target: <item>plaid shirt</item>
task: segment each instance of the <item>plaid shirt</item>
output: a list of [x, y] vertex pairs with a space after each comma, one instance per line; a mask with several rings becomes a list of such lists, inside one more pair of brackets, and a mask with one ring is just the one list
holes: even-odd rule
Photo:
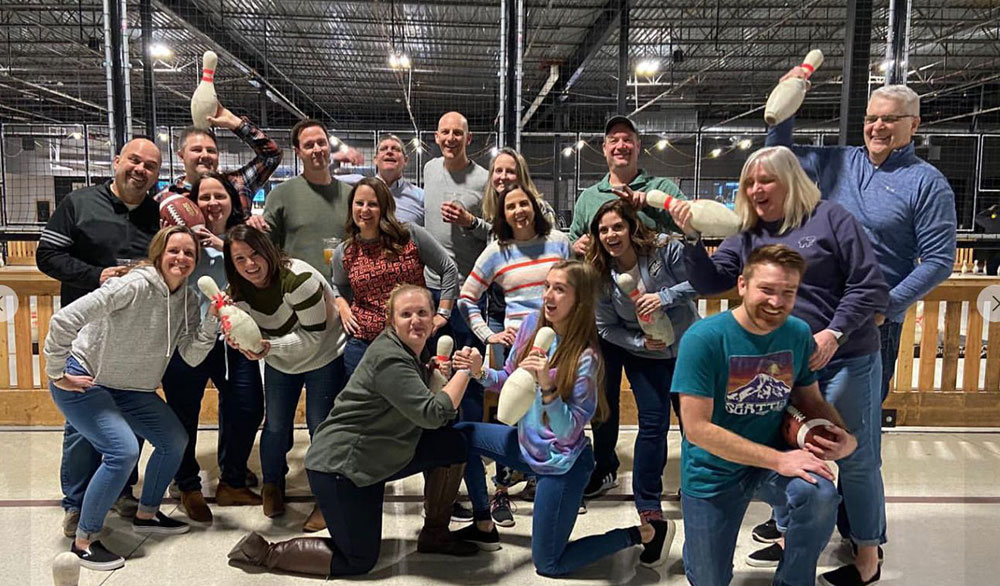
[[[253, 195], [266, 184], [270, 177], [280, 164], [282, 156], [282, 151], [275, 141], [271, 139], [245, 117], [241, 117], [244, 123], [232, 132], [247, 144], [257, 154], [253, 160], [241, 168], [223, 174], [240, 195], [245, 217], [249, 217]], [[159, 202], [170, 193], [190, 194], [191, 185], [186, 176], [182, 174], [173, 183], [155, 196], [155, 200]]]

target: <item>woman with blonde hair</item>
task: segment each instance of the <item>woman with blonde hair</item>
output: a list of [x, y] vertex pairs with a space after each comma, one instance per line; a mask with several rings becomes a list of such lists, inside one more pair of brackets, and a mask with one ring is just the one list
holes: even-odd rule
[[166, 516], [159, 510], [165, 491], [180, 466], [188, 438], [183, 425], [155, 391], [175, 350], [190, 365], [198, 365], [212, 349], [219, 326], [218, 312], [213, 307], [202, 319], [197, 297], [188, 290], [187, 281], [199, 259], [199, 247], [194, 233], [186, 227], [174, 226], [159, 230], [149, 245], [149, 261], [120, 277], [109, 279], [98, 289], [64, 307], [52, 317], [44, 348], [50, 395], [65, 417], [102, 456], [102, 462], [86, 489], [80, 519], [71, 551], [79, 557], [81, 567], [107, 572], [124, 566], [124, 557], [108, 550], [98, 540], [107, 514], [118, 497], [140, 455], [136, 434], [150, 442], [155, 448], [147, 464], [139, 508], [131, 527], [138, 533], [176, 534], [188, 531], [189, 525]]
[[[602, 387], [603, 374], [594, 315], [600, 280], [592, 267], [579, 261], [562, 261], [551, 267], [545, 279], [542, 310], [528, 315], [523, 321], [503, 370], [484, 368], [481, 354], [476, 349], [463, 349], [452, 358], [456, 369], [468, 369], [485, 387], [499, 391], [515, 368], [525, 368], [536, 377], [534, 402], [515, 427], [489, 423], [461, 422], [455, 427], [467, 435], [470, 459], [484, 457], [519, 471], [533, 474], [538, 478], [532, 528], [532, 557], [537, 573], [546, 576], [564, 576], [617, 551], [634, 545], [662, 549], [668, 525], [662, 520], [569, 541], [586, 485], [594, 466], [593, 450], [583, 430], [592, 419], [601, 419], [607, 410]], [[457, 539], [472, 541], [487, 551], [499, 549], [499, 535], [492, 520], [482, 514], [490, 511], [485, 478], [480, 476], [477, 483], [466, 479], [477, 522], [455, 533]], [[557, 335], [547, 354], [534, 347], [534, 340], [541, 327], [551, 327]]]
[[[429, 390], [431, 357], [426, 345], [433, 329], [434, 308], [431, 292], [411, 284], [398, 285], [386, 298], [386, 327], [374, 340], [324, 422], [319, 426], [304, 459], [310, 485], [324, 516], [329, 522], [330, 538], [300, 538], [271, 543], [255, 532], [244, 537], [228, 555], [233, 562], [275, 570], [328, 577], [365, 574], [375, 566], [380, 552], [385, 483], [424, 472], [425, 520], [417, 540], [417, 551], [458, 556], [473, 555], [479, 550], [475, 545], [458, 540], [448, 528], [454, 499], [457, 495], [467, 454], [465, 437], [447, 424], [454, 418], [469, 381], [468, 371], [458, 370], [438, 393]], [[451, 367], [450, 362], [436, 365], [448, 376]]]
[[[838, 462], [845, 507], [852, 529], [852, 538], [859, 548], [858, 562], [876, 564], [877, 546], [885, 541], [885, 501], [881, 469], [881, 404], [880, 395], [881, 373], [880, 341], [874, 315], [883, 312], [888, 302], [888, 288], [861, 223], [837, 203], [820, 200], [820, 191], [808, 178], [794, 154], [785, 146], [761, 148], [749, 157], [742, 169], [735, 208], [742, 220], [744, 231], [725, 240], [710, 258], [696, 233], [690, 227], [690, 210], [688, 202], [674, 202], [669, 210], [676, 222], [688, 235], [685, 256], [690, 282], [700, 294], [722, 293], [734, 286], [751, 251], [763, 245], [785, 244], [801, 254], [807, 263], [792, 314], [809, 323], [816, 345], [808, 366], [817, 373], [824, 398], [835, 406], [858, 441], [858, 450]], [[758, 567], [777, 567], [782, 555], [781, 541], [786, 519], [785, 511], [775, 509], [774, 519], [754, 528], [754, 539], [772, 545], [748, 556], [748, 564]]]

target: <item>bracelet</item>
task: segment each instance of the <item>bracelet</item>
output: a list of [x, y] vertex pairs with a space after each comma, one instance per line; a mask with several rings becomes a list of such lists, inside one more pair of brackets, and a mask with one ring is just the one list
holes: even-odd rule
[[447, 320], [451, 318], [452, 313], [452, 309], [444, 308], [442, 307], [437, 309], [436, 314], [442, 316]]

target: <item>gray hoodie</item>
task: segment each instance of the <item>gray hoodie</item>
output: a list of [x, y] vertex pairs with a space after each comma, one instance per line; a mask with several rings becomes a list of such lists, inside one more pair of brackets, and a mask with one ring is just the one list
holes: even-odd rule
[[109, 279], [98, 289], [62, 308], [51, 319], [49, 333], [45, 341], [46, 373], [52, 380], [63, 376], [68, 356], [72, 355], [94, 378], [95, 384], [115, 389], [153, 392], [159, 384], [175, 348], [179, 350], [184, 361], [193, 366], [200, 364], [215, 344], [219, 319], [208, 315], [200, 322], [199, 300], [186, 284], [171, 294], [162, 276], [151, 265], [135, 269], [122, 277]]

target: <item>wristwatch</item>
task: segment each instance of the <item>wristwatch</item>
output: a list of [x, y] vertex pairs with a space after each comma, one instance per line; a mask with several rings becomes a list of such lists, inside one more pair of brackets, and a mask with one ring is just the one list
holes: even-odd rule
[[439, 307], [436, 312], [436, 314], [441, 316], [448, 320], [450, 319], [453, 310], [449, 308]]

